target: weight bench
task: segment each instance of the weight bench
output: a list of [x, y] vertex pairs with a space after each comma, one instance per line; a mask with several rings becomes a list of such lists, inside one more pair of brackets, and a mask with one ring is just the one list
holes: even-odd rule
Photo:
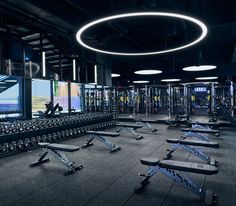
[[158, 131], [157, 130], [157, 129], [152, 127], [150, 124], [151, 123], [157, 123], [157, 121], [155, 120], [137, 120], [136, 124], [137, 122], [137, 125], [141, 125], [145, 128], [150, 129], [153, 133]]
[[87, 143], [86, 143], [81, 147], [86, 148], [84, 147], [92, 146], [93, 144], [92, 140], [93, 141], [96, 137], [101, 143], [105, 144], [105, 146], [111, 151], [109, 152], [114, 152], [119, 150], [122, 148], [118, 146], [117, 147], [114, 143], [113, 145], [108, 138], [108, 136], [112, 137], [116, 137], [120, 135], [119, 133], [106, 132], [100, 131], [87, 131], [88, 135], [89, 133], [91, 137], [92, 138], [88, 139]]
[[161, 160], [154, 158], [143, 158], [139, 161], [144, 165], [149, 166], [149, 168], [146, 174], [140, 174], [139, 172], [139, 176], [145, 177], [145, 179], [141, 181], [141, 186], [135, 189], [134, 193], [141, 193], [144, 189], [150, 182], [151, 181], [149, 179], [153, 176], [158, 172], [159, 172], [173, 180], [177, 183], [185, 187], [186, 187], [199, 196], [200, 196], [201, 200], [205, 198], [205, 204], [208, 205], [212, 205], [216, 200], [216, 196], [210, 191], [209, 190], [205, 191], [200, 187], [195, 184], [190, 178], [185, 176], [180, 173], [177, 173], [176, 170], [179, 171], [196, 173], [200, 174], [209, 175], [217, 174], [219, 172], [218, 171], [217, 167], [211, 165], [195, 163], [181, 161], [167, 160]]
[[174, 152], [179, 148], [181, 148], [187, 151], [201, 159], [207, 162], [208, 164], [213, 165], [218, 165], [218, 162], [208, 156], [198, 148], [195, 147], [197, 146], [214, 148], [218, 148], [219, 146], [220, 145], [216, 142], [211, 142], [195, 140], [187, 140], [187, 139], [183, 137], [180, 139], [166, 139], [167, 142], [172, 144], [172, 149], [170, 150], [165, 150], [169, 152], [168, 153], [165, 157], [165, 159], [170, 159], [172, 155], [173, 151]]
[[184, 132], [185, 132], [185, 136], [188, 137], [195, 137], [201, 140], [205, 141], [209, 141], [209, 138], [207, 136], [201, 135], [204, 134], [216, 134], [214, 135], [218, 136], [220, 131], [218, 130], [207, 129], [199, 128], [200, 125], [197, 126], [199, 127], [193, 128], [185, 128], [180, 130]]
[[115, 125], [118, 127], [118, 128], [116, 132], [118, 133], [122, 130], [124, 129], [126, 130], [132, 135], [136, 137], [136, 140], [139, 140], [143, 138], [143, 136], [137, 133], [136, 133], [135, 129], [136, 131], [139, 127], [140, 128], [144, 127], [142, 125], [132, 124], [123, 124], [119, 123]]
[[39, 155], [40, 157], [37, 162], [32, 163], [31, 162], [30, 167], [34, 167], [38, 165], [49, 161], [49, 158], [45, 158], [46, 156], [49, 152], [53, 153], [58, 160], [68, 168], [68, 169], [64, 174], [64, 175], [68, 175], [73, 173], [83, 168], [83, 165], [75, 166], [74, 165], [75, 162], [71, 162], [67, 159], [65, 154], [63, 153], [66, 152], [74, 152], [79, 150], [79, 148], [80, 147], [71, 145], [59, 144], [53, 143], [53, 144], [46, 142], [44, 143], [38, 143], [39, 146], [43, 148], [43, 152]]

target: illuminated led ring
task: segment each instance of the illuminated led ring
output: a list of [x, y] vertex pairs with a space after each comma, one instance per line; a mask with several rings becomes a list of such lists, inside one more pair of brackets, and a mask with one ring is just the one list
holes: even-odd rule
[[[110, 16], [99, 19], [91, 22], [87, 24], [78, 30], [76, 37], [77, 41], [84, 47], [93, 51], [108, 54], [114, 55], [131, 56], [136, 56], [153, 55], [166, 53], [175, 51], [183, 49], [194, 45], [201, 41], [207, 34], [207, 29], [206, 25], [197, 19], [185, 15], [173, 13], [159, 12], [140, 12], [136, 13], [129, 13]], [[150, 52], [132, 53], [115, 52], [104, 50], [98, 49], [90, 46], [83, 42], [81, 37], [82, 37], [83, 32], [84, 32], [88, 29], [100, 23], [105, 22], [111, 20], [124, 18], [129, 17], [135, 17], [138, 16], [159, 16], [170, 17], [187, 20], [193, 23], [194, 23], [200, 27], [202, 31], [200, 36], [196, 39], [191, 42], [191, 43], [178, 47], [170, 49], [159, 51]]]

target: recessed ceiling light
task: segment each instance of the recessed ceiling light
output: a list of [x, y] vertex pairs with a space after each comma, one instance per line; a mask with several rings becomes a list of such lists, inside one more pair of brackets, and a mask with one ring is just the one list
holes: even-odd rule
[[180, 79], [163, 79], [160, 81], [165, 82], [177, 82], [182, 80]]
[[136, 84], [141, 83], [139, 84], [144, 83], [149, 83], [149, 81], [143, 80], [139, 80], [137, 81], [133, 81], [133, 83], [138, 83]]
[[[180, 14], [164, 12], [139, 12], [135, 13], [128, 13], [110, 16], [98, 19], [87, 24], [78, 30], [76, 37], [77, 40], [80, 45], [86, 48], [94, 51], [97, 52], [113, 55], [134, 56], [138, 56], [153, 55], [160, 54], [177, 51], [194, 45], [201, 41], [203, 39], [204, 39], [207, 34], [207, 28], [205, 24], [197, 19], [196, 19], [192, 17]], [[137, 52], [132, 53], [126, 52], [118, 52], [99, 49], [89, 45], [85, 42], [84, 42], [82, 37], [83, 33], [87, 31], [89, 29], [101, 23], [110, 21], [111, 20], [115, 21], [114, 20], [127, 18], [134, 17], [139, 17], [142, 16], [151, 17], [155, 16], [166, 17], [174, 18], [180, 20], [185, 20], [195, 24], [201, 29], [200, 35], [195, 39], [191, 42], [181, 46], [174, 48], [164, 50], [160, 51], [143, 52], [135, 53]]]
[[198, 80], [214, 80], [219, 78], [217, 77], [199, 77], [194, 79]]
[[216, 66], [214, 65], [202, 65], [198, 66], [192, 66], [183, 68], [184, 71], [203, 71], [216, 69]]
[[5, 84], [5, 82], [0, 82], [0, 84]]
[[140, 70], [133, 72], [136, 74], [144, 75], [159, 74], [163, 72], [160, 70]]
[[111, 77], [120, 77], [120, 74], [117, 74], [113, 73], [112, 72]]

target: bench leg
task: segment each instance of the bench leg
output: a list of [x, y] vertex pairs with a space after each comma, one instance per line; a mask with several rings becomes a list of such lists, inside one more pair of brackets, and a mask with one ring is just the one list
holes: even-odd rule
[[82, 165], [74, 166], [74, 163], [76, 162], [71, 162], [69, 161], [64, 153], [56, 150], [51, 150], [55, 155], [55, 156], [61, 163], [65, 165], [68, 169], [64, 174], [64, 175], [68, 175], [73, 173], [83, 168], [83, 166]]
[[45, 158], [48, 153], [48, 151], [45, 151], [39, 155], [41, 157], [37, 160], [39, 161], [34, 162], [29, 165], [30, 167], [34, 167], [38, 165], [49, 161], [49, 158]]
[[141, 134], [136, 133], [134, 129], [132, 128], [130, 128], [126, 127], [127, 131], [132, 135], [136, 137], [136, 140], [139, 140], [143, 138], [143, 136], [139, 135]]
[[121, 148], [122, 147], [116, 146], [116, 145], [111, 143], [111, 141], [107, 138], [109, 137], [97, 135], [96, 137], [98, 138], [100, 142], [104, 144], [110, 151], [110, 152], [114, 152], [120, 150]]
[[149, 122], [144, 122], [146, 123], [141, 122], [137, 122], [138, 125], [141, 125], [145, 128], [149, 129], [153, 132], [157, 132], [157, 129], [153, 128], [150, 124]]
[[87, 143], [85, 143], [82, 147], [82, 148], [86, 148], [86, 147], [94, 145], [93, 144], [93, 142], [91, 141], [93, 141], [95, 137], [94, 137], [92, 134], [90, 139], [88, 139]]
[[147, 174], [143, 174], [139, 173], [139, 176], [144, 177], [146, 177], [140, 182], [141, 186], [135, 188], [134, 193], [139, 194], [137, 193], [141, 193], [150, 182], [149, 179], [153, 176], [158, 172], [158, 167], [156, 167], [150, 166], [147, 172]]
[[181, 146], [178, 144], [172, 144], [172, 149], [169, 150], [170, 149], [166, 149], [166, 151], [169, 151], [168, 152], [164, 158], [162, 159], [170, 159], [172, 155], [172, 153], [173, 153]]

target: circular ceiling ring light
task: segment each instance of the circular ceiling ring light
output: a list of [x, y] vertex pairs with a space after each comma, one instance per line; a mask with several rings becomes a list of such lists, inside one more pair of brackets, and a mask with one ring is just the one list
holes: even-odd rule
[[[181, 50], [194, 45], [201, 41], [203, 39], [204, 39], [207, 34], [207, 28], [205, 24], [199, 20], [195, 18], [181, 14], [164, 12], [139, 12], [135, 13], [128, 13], [110, 16], [98, 19], [87, 24], [78, 30], [76, 37], [77, 40], [80, 45], [88, 49], [92, 50], [96, 52], [113, 55], [128, 56], [139, 56], [154, 55], [172, 52], [176, 51]], [[85, 31], [101, 23], [106, 22], [110, 20], [120, 19], [132, 17], [139, 17], [141, 16], [158, 16], [175, 18], [177, 19], [186, 20], [195, 24], [201, 29], [201, 33], [196, 39], [189, 43], [178, 47], [164, 50], [160, 51], [145, 52], [135, 53], [115, 52], [106, 50], [99, 49], [88, 45], [82, 40], [82, 36]]]
[[120, 74], [112, 73], [111, 76], [112, 78], [119, 77], [120, 77]]
[[198, 66], [192, 66], [183, 68], [184, 71], [203, 71], [212, 70], [218, 68], [214, 65], [202, 65]]
[[198, 80], [215, 80], [219, 78], [217, 77], [199, 77], [194, 79]]
[[163, 72], [160, 70], [139, 70], [134, 72], [135, 74], [144, 75], [148, 75], [159, 74]]
[[143, 80], [136, 80], [138, 81], [134, 81], [132, 82], [136, 84], [149, 83], [149, 81]]
[[163, 79], [160, 81], [165, 82], [178, 82], [182, 80], [180, 79]]

